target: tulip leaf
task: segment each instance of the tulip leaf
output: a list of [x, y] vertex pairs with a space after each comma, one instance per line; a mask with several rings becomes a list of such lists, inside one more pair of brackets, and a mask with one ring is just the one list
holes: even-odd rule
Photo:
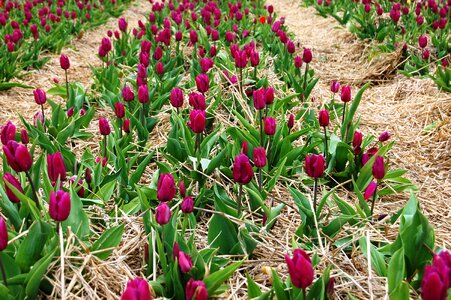
[[[341, 127], [341, 136], [344, 137], [346, 130], [346, 129], [352, 121], [356, 112], [362, 98], [364, 91], [370, 86], [370, 82], [368, 82], [359, 90], [353, 100], [351, 105], [347, 111], [345, 117], [345, 119], [342, 126]], [[346, 136], [345, 139], [347, 138]]]
[[233, 247], [238, 244], [237, 231], [236, 226], [225, 217], [217, 214], [216, 214], [211, 218], [208, 233], [208, 242], [212, 248], [219, 248], [219, 252], [223, 254], [232, 254]]
[[272, 283], [274, 291], [275, 291], [276, 297], [279, 300], [289, 300], [289, 298], [285, 290], [285, 286], [284, 285], [280, 279], [277, 273], [274, 269], [271, 270], [272, 276]]
[[258, 286], [249, 274], [247, 276], [247, 282], [248, 298], [251, 299], [256, 298], [262, 295], [262, 292]]
[[[0, 207], [3, 214], [7, 217], [17, 231], [21, 226], [22, 224], [22, 220], [17, 210], [17, 209], [12, 202], [8, 200], [8, 198], [4, 189], [4, 185], [0, 183], [0, 197], [1, 195], [0, 203]], [[21, 194], [17, 189], [12, 193], [16, 194], [16, 191]], [[0, 178], [1, 182], [3, 182], [4, 181]]]
[[209, 296], [213, 296], [218, 288], [240, 267], [244, 261], [240, 261], [231, 264], [228, 266], [207, 276], [204, 280], [207, 290]]
[[208, 175], [209, 175], [222, 163], [227, 160], [225, 158], [228, 153], [230, 148], [229, 143], [227, 146], [212, 159], [208, 165], [208, 166], [205, 173]]
[[[380, 252], [378, 250], [371, 242], [369, 246], [370, 248], [371, 263], [372, 267], [379, 276], [383, 276], [383, 277], [387, 276], [387, 268], [386, 263], [384, 259], [384, 255]], [[362, 253], [368, 260], [368, 249], [367, 238], [363, 237], [359, 239], [359, 245]]]
[[388, 271], [387, 275], [388, 279], [388, 291], [390, 295], [400, 286], [404, 277], [405, 271], [405, 267], [404, 250], [402, 247], [395, 252], [390, 260], [388, 267]]
[[56, 248], [51, 252], [49, 253], [34, 264], [33, 268], [31, 270], [28, 274], [25, 281], [26, 285], [26, 294], [29, 299], [34, 299], [37, 295], [42, 280], [56, 252], [57, 248]]
[[73, 186], [70, 191], [71, 204], [71, 208], [69, 216], [66, 220], [61, 223], [64, 231], [70, 226], [72, 231], [80, 238], [83, 240], [89, 235], [90, 230], [89, 223], [89, 219], [83, 207], [83, 205], [79, 197], [75, 191]]
[[[102, 234], [98, 240], [94, 242], [94, 243], [91, 247], [91, 252], [96, 252], [94, 255], [103, 260], [105, 260], [111, 254], [113, 250], [111, 248], [117, 247], [121, 241], [124, 230], [124, 224], [110, 228]], [[100, 252], [99, 250], [105, 250]]]
[[380, 148], [376, 154], [372, 156], [368, 162], [360, 169], [360, 173], [358, 178], [357, 179], [356, 183], [359, 190], [363, 190], [369, 183], [371, 181], [372, 175], [372, 167], [377, 156], [384, 156], [389, 149], [393, 146], [393, 142], [391, 142]]
[[339, 233], [342, 227], [354, 217], [351, 216], [341, 215], [333, 220], [328, 224], [322, 228], [323, 233], [327, 235], [332, 238]]
[[145, 169], [148, 165], [153, 156], [154, 152], [155, 151], [151, 151], [143, 160], [138, 166], [131, 176], [130, 178], [129, 185], [132, 186], [133, 186], [138, 183], [141, 178], [143, 173], [144, 173]]
[[277, 182], [277, 181], [279, 178], [283, 169], [284, 169], [286, 161], [287, 161], [287, 157], [284, 157], [280, 163], [278, 163], [277, 168], [273, 176], [266, 186], [267, 187], [266, 192], [269, 194], [273, 189]]

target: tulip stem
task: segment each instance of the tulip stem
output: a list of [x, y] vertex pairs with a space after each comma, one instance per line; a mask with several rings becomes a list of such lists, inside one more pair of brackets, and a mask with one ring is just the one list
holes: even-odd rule
[[317, 192], [318, 178], [314, 178], [314, 203], [313, 201], [314, 207], [314, 212], [316, 215], [317, 209]]
[[64, 272], [64, 245], [63, 230], [61, 225], [60, 222], [57, 222], [57, 231], [59, 232], [60, 246], [60, 255], [61, 255], [60, 259], [61, 263], [61, 298], [62, 300], [66, 299], [64, 281], [65, 283]]
[[65, 74], [66, 86], [66, 91], [67, 99], [69, 102], [69, 88], [68, 79], [68, 75], [67, 70], [65, 70]]
[[40, 207], [37, 195], [36, 189], [33, 182], [31, 177], [28, 171], [25, 172], [27, 178], [30, 183], [30, 185], [32, 189], [33, 194], [35, 199], [34, 198], [36, 205], [37, 209], [40, 209]]
[[238, 197], [237, 206], [238, 218], [241, 212], [242, 200], [242, 184], [239, 184], [239, 193]]
[[307, 86], [307, 76], [309, 68], [309, 64], [306, 64], [305, 72], [304, 74], [304, 78], [303, 91], [305, 97], [305, 93]]
[[326, 126], [324, 126], [324, 130], [325, 144], [325, 149], [324, 154], [326, 162], [327, 162], [328, 150], [327, 135], [327, 130]]
[[41, 109], [43, 122], [42, 124], [43, 126], [44, 132], [46, 131], [45, 122], [45, 118], [44, 107], [45, 106], [41, 105]]
[[[342, 126], [344, 125], [346, 110], [346, 102], [344, 102], [342, 117]], [[343, 137], [342, 138], [343, 140]]]
[[259, 170], [259, 192], [263, 191], [262, 190], [262, 168], [258, 168]]
[[142, 104], [142, 108], [141, 121], [143, 126], [145, 127], [145, 119], [144, 112], [145, 108], [144, 107], [144, 103]]
[[257, 82], [257, 67], [254, 67], [254, 79], [256, 85]]
[[4, 265], [0, 255], [0, 267], [3, 279], [3, 280], [5, 287], [8, 287], [7, 278]]
[[303, 300], [306, 300], [307, 299], [306, 290], [304, 287], [302, 290], [303, 298]]
[[263, 146], [263, 122], [262, 111], [260, 108], [259, 113], [260, 129], [260, 146], [264, 147]]
[[105, 135], [104, 138], [104, 157], [107, 157], [107, 135]]
[[244, 99], [245, 97], [243, 91], [244, 90], [243, 87], [243, 81], [244, 83], [243, 76], [243, 68], [239, 68], [240, 70], [240, 92]]
[[377, 194], [377, 189], [378, 181], [376, 181], [376, 186], [375, 190], [373, 194], [371, 208], [370, 216], [372, 219], [374, 208], [375, 202]]

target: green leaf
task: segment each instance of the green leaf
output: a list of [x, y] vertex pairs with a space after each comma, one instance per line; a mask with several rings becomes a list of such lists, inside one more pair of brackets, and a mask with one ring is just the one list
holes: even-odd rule
[[155, 151], [151, 151], [147, 156], [139, 165], [133, 173], [130, 178], [130, 180], [129, 185], [133, 186], [138, 183], [142, 176], [142, 175], [153, 156], [154, 152]]
[[269, 194], [271, 192], [280, 176], [283, 169], [284, 169], [286, 161], [287, 161], [287, 157], [284, 157], [282, 161], [277, 165], [276, 171], [271, 179], [267, 184], [267, 193]]
[[25, 281], [26, 283], [26, 294], [30, 300], [36, 298], [39, 288], [41, 282], [56, 252], [57, 248], [54, 249], [54, 250], [42, 258], [37, 262], [36, 262], [31, 270], [28, 274]]
[[401, 248], [395, 252], [392, 257], [389, 263], [388, 268], [388, 275], [387, 273], [388, 281], [388, 286], [389, 294], [390, 294], [402, 284], [402, 281], [404, 277], [405, 271], [404, 249], [402, 248]]
[[229, 152], [230, 147], [228, 144], [221, 152], [212, 159], [208, 165], [208, 166], [205, 173], [208, 175], [210, 175], [220, 164], [225, 162], [225, 158], [228, 152]]
[[39, 258], [49, 236], [51, 227], [50, 224], [44, 222], [39, 220], [34, 223], [30, 228], [27, 235], [23, 240], [20, 245], [15, 258], [16, 263], [18, 264], [22, 272], [27, 272], [35, 263]]
[[364, 92], [370, 85], [370, 82], [368, 82], [358, 91], [349, 109], [346, 114], [345, 119], [341, 128], [341, 136], [343, 137], [345, 133], [348, 123], [352, 122], [353, 119], [359, 105]]
[[248, 273], [247, 278], [247, 283], [248, 299], [251, 299], [256, 298], [262, 295], [262, 292], [258, 286]]
[[94, 255], [103, 260], [107, 258], [112, 253], [113, 249], [100, 252], [98, 251], [117, 247], [121, 241], [124, 230], [124, 224], [113, 227], [104, 232], [100, 238], [92, 245], [91, 250], [93, 252], [98, 252]]
[[234, 246], [238, 243], [237, 232], [235, 225], [226, 218], [222, 216], [216, 214], [211, 218], [208, 233], [208, 242], [212, 248], [219, 248], [219, 252], [223, 254], [232, 254], [231, 251]]
[[204, 282], [206, 286], [209, 297], [210, 296], [214, 295], [215, 292], [229, 277], [242, 265], [243, 261], [239, 261], [228, 266], [223, 269], [216, 272], [208, 276], [204, 279]]
[[[376, 273], [380, 276], [387, 276], [387, 267], [385, 262], [384, 257], [373, 244], [370, 243], [370, 248], [371, 264]], [[363, 255], [368, 259], [368, 251], [367, 238], [363, 237], [359, 239], [359, 244]]]
[[64, 232], [69, 225], [72, 231], [80, 238], [84, 240], [88, 236], [90, 231], [89, 224], [89, 219], [83, 207], [83, 205], [79, 197], [72, 187], [70, 192], [71, 196], [71, 210], [68, 218], [62, 224]]
[[272, 271], [272, 275], [273, 285], [272, 283], [276, 296], [277, 300], [289, 300], [289, 298], [286, 291], [285, 292], [285, 287], [281, 280], [280, 279], [277, 273], [273, 268]]

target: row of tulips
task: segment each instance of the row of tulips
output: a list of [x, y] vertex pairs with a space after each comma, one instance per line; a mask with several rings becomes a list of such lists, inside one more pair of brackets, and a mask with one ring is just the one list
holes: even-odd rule
[[[34, 297], [46, 280], [42, 277], [60, 245], [69, 225], [81, 241], [96, 240], [89, 249], [101, 259], [106, 259], [121, 242], [124, 225], [105, 221], [106, 230], [97, 240], [91, 232], [91, 213], [84, 209], [94, 203], [116, 220], [117, 211], [107, 210], [113, 203], [122, 214], [142, 215], [146, 235], [141, 276], [128, 282], [122, 294], [122, 299], [149, 299], [156, 296], [202, 300], [219, 294], [226, 288], [225, 283], [262, 242], [257, 233], [263, 230], [270, 234], [286, 204], [271, 193], [275, 187], [289, 189], [302, 221], [293, 238], [293, 258], [286, 256], [288, 278], [283, 283], [276, 271], [271, 272], [273, 284], [261, 291], [250, 276], [247, 281], [250, 298], [309, 299], [321, 295], [332, 297], [336, 276], [330, 276], [331, 268], [317, 269], [321, 276], [314, 282], [314, 270], [318, 264], [317, 255], [311, 260], [305, 249], [311, 252], [324, 240], [338, 238], [339, 233], [382, 220], [382, 213], [389, 214], [391, 224], [413, 212], [419, 217], [402, 220], [403, 234], [397, 242], [376, 247], [360, 243], [359, 248], [365, 256], [368, 248], [378, 257], [384, 254], [397, 276], [381, 271], [378, 275], [396, 279], [389, 285], [405, 289], [403, 277], [421, 283], [423, 267], [433, 259], [429, 249], [434, 249], [433, 230], [419, 209], [414, 196], [401, 212], [382, 212], [375, 204], [380, 197], [415, 188], [403, 175], [405, 171], [387, 169], [387, 153], [393, 145], [389, 133], [382, 133], [377, 140], [358, 131], [358, 121], [353, 120], [367, 84], [353, 96], [352, 87], [331, 83], [331, 99], [321, 107], [311, 107], [309, 95], [317, 81], [309, 64], [315, 57], [310, 49], [296, 49], [282, 19], [278, 19], [271, 6], [255, 6], [250, 2], [214, 2], [202, 3], [185, 1], [179, 4], [152, 2], [148, 19], [132, 29], [124, 18], [118, 19], [118, 31], [110, 32], [100, 41], [99, 56], [105, 65], [93, 71], [95, 93], [89, 96], [80, 84], [69, 80], [71, 60], [62, 54], [59, 64], [66, 82], [47, 91], [35, 90], [35, 96], [38, 112], [32, 125], [23, 117], [20, 137], [12, 123], [5, 125], [1, 132], [6, 167], [1, 205], [3, 213], [8, 219], [4, 227], [11, 236], [29, 230], [6, 246], [8, 263], [2, 292], [6, 298]], [[276, 57], [275, 72], [284, 81], [284, 86], [272, 86], [265, 76], [269, 56]], [[208, 219], [208, 246], [199, 249], [196, 232], [198, 221]], [[169, 116], [169, 131], [163, 132], [165, 143], [155, 144], [153, 131], [164, 116]], [[72, 152], [72, 144], [91, 139], [103, 140], [99, 149], [84, 149], [83, 153]], [[340, 187], [353, 191], [358, 199], [353, 206], [333, 192]], [[143, 183], [142, 177], [151, 162], [156, 163], [150, 183]], [[96, 135], [86, 131], [96, 114], [98, 118]], [[96, 111], [94, 102], [109, 108], [111, 113], [106, 116]], [[414, 230], [420, 225], [427, 229], [421, 238], [413, 238]], [[58, 230], [52, 230], [46, 222], [51, 217], [57, 222]], [[57, 105], [50, 97], [61, 97], [67, 101], [64, 105]], [[215, 253], [231, 255], [239, 260], [224, 259]], [[412, 240], [424, 242], [415, 246], [402, 244]], [[422, 260], [412, 260], [413, 253], [421, 253]], [[14, 288], [9, 288], [8, 281], [19, 282]], [[336, 213], [331, 215], [324, 212], [325, 206]], [[64, 277], [59, 292], [64, 296]], [[420, 290], [425, 295], [430, 291], [425, 287]], [[334, 101], [337, 93], [342, 103]], [[419, 283], [410, 286], [418, 291]], [[293, 179], [301, 185], [290, 184]]]
[[384, 52], [398, 50], [402, 51], [403, 62], [399, 65], [400, 72], [409, 76], [416, 75], [426, 75], [431, 77], [439, 87], [447, 92], [451, 91], [450, 81], [451, 71], [449, 66], [451, 59], [451, 49], [449, 45], [450, 15], [451, 17], [450, 2], [445, 0], [391, 1], [359, 1], [305, 0], [306, 4], [313, 5], [322, 16], [330, 15], [337, 19], [342, 25], [347, 25], [353, 33], [362, 39], [374, 39], [385, 44], [379, 49]]

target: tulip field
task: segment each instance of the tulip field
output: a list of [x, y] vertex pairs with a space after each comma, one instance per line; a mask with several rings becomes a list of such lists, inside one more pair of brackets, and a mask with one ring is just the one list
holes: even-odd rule
[[0, 158], [0, 299], [117, 299], [128, 300], [171, 299], [201, 300], [208, 299], [410, 299], [443, 300], [451, 298], [451, 213], [450, 209], [451, 187], [451, 91], [450, 0], [387, 1], [303, 0], [246, 1], [66, 0], [0, 0]]

